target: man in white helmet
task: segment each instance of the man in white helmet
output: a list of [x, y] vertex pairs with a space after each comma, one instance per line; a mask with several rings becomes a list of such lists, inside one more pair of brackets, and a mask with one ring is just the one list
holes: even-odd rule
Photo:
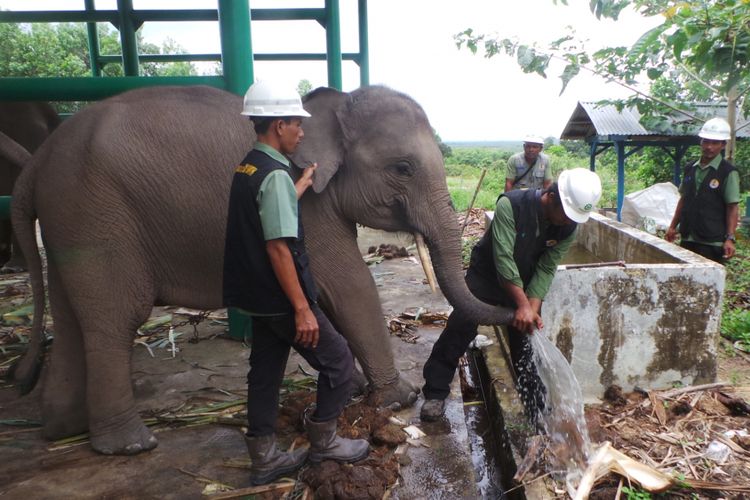
[[[298, 200], [312, 183], [315, 163], [298, 174], [291, 171], [295, 167], [287, 157], [295, 151], [303, 137], [302, 118], [310, 116], [303, 108], [299, 95], [294, 89], [258, 81], [246, 92], [242, 114], [251, 117], [257, 136], [257, 142], [235, 171], [230, 192], [224, 259], [223, 297], [225, 306], [242, 309], [253, 318], [247, 407], [248, 429], [245, 439], [251, 459], [250, 480], [255, 485], [267, 483], [299, 469], [307, 458], [314, 462], [329, 460], [352, 462], [365, 458], [369, 450], [368, 441], [345, 439], [337, 436], [337, 419], [350, 397], [353, 357], [346, 341], [334, 328], [318, 306], [316, 289], [311, 275], [298, 213]], [[279, 393], [290, 348], [294, 349], [319, 372], [316, 408], [304, 419], [311, 447], [283, 453], [277, 449], [274, 430], [278, 409]], [[292, 175], [300, 175], [295, 185]]]
[[[494, 217], [490, 226], [472, 251], [470, 264], [465, 279], [470, 290], [477, 298], [489, 304], [516, 308], [514, 320], [508, 327], [511, 356], [518, 379], [520, 393], [530, 419], [536, 424], [539, 410], [544, 409], [544, 389], [533, 362], [531, 346], [527, 336], [543, 326], [541, 315], [541, 305], [555, 274], [557, 266], [574, 240], [577, 224], [586, 222], [601, 196], [601, 183], [597, 174], [586, 169], [577, 168], [561, 172], [558, 183], [554, 183], [544, 190], [517, 190], [503, 193], [498, 198]], [[442, 417], [444, 410], [444, 401], [448, 394], [459, 360], [477, 334], [478, 323], [458, 310], [453, 310], [423, 369], [425, 401], [421, 409], [421, 420], [432, 421]]]
[[512, 156], [508, 159], [506, 171], [505, 193], [515, 189], [547, 189], [552, 182], [552, 175], [549, 157], [542, 152], [544, 141], [541, 136], [530, 135], [524, 138], [523, 151]]
[[701, 152], [700, 159], [686, 165], [683, 180], [680, 186], [680, 197], [672, 220], [665, 237], [670, 242], [675, 241], [678, 225], [681, 236], [680, 246], [721, 264], [735, 254], [735, 230], [738, 224], [740, 195], [739, 182], [739, 175], [734, 165], [723, 159], [721, 153], [730, 137], [730, 126], [723, 118], [713, 118], [705, 123], [699, 133]]

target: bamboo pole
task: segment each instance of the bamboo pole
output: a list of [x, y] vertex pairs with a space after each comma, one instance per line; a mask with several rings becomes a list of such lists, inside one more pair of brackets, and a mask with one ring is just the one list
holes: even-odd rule
[[488, 169], [483, 169], [469, 205], [466, 211], [465, 217], [461, 231], [461, 236], [463, 236], [469, 217], [471, 209], [472, 209], [477, 196], [482, 184], [482, 183]]

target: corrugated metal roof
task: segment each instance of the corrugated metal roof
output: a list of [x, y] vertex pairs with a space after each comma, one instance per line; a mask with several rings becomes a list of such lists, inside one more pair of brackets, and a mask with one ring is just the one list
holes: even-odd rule
[[[587, 102], [579, 101], [561, 135], [561, 139], [586, 139], [592, 136], [610, 136], [614, 135], [625, 136], [632, 138], [681, 137], [696, 137], [702, 124], [691, 124], [691, 119], [684, 114], [676, 113], [665, 116], [667, 125], [659, 130], [648, 130], [640, 124], [641, 115], [636, 108], [625, 108], [620, 111], [613, 105], [599, 105], [594, 102]], [[726, 118], [726, 105], [707, 103], [694, 103], [690, 105], [692, 114], [706, 119], [718, 116]], [[738, 119], [738, 129], [737, 136], [744, 138], [750, 137], [750, 127], [747, 127], [748, 121], [744, 116]]]

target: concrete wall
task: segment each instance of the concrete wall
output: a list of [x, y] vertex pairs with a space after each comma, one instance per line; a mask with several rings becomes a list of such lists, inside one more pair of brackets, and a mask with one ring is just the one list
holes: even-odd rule
[[595, 214], [579, 231], [578, 242], [604, 262], [626, 260], [626, 267], [612, 266], [572, 269], [560, 265], [544, 304], [543, 313], [545, 332], [556, 344], [571, 364], [587, 401], [601, 397], [608, 386], [616, 384], [629, 391], [636, 386], [645, 389], [670, 388], [675, 382], [690, 385], [715, 381], [717, 365], [716, 358], [725, 275], [723, 267], [644, 232]]

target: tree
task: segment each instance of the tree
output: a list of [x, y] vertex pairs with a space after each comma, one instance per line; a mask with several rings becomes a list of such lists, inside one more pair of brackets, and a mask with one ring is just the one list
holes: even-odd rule
[[437, 143], [441, 153], [443, 159], [450, 157], [452, 154], [452, 148], [448, 145], [443, 142], [441, 138], [437, 132], [433, 130], [435, 137]]
[[312, 89], [312, 85], [310, 81], [306, 79], [301, 79], [303, 80], [300, 80], [297, 86], [297, 91], [301, 97], [302, 97], [309, 93]]
[[[727, 103], [727, 118], [732, 128], [732, 137], [727, 146], [727, 156], [731, 159], [734, 151], [737, 110], [745, 107], [747, 92], [750, 88], [750, 6], [746, 0], [590, 0], [591, 11], [598, 18], [611, 18], [615, 20], [626, 6], [631, 6], [644, 16], [662, 16], [664, 22], [642, 35], [631, 47], [607, 47], [590, 54], [585, 49], [572, 30], [543, 49], [516, 41], [483, 34], [476, 34], [470, 28], [454, 36], [458, 47], [466, 47], [475, 53], [481, 45], [487, 58], [502, 54], [516, 57], [523, 72], [539, 74], [544, 77], [552, 59], [564, 61], [565, 65], [560, 77], [562, 81], [562, 93], [570, 81], [583, 69], [624, 86], [634, 92], [632, 99], [616, 103], [620, 106], [635, 105], [647, 119], [654, 119], [668, 110], [682, 114], [696, 122], [702, 121], [679, 100], [662, 99], [639, 87], [638, 81], [645, 77], [650, 83], [666, 77], [686, 89], [710, 99]], [[565, 5], [568, 0], [559, 0]]]

